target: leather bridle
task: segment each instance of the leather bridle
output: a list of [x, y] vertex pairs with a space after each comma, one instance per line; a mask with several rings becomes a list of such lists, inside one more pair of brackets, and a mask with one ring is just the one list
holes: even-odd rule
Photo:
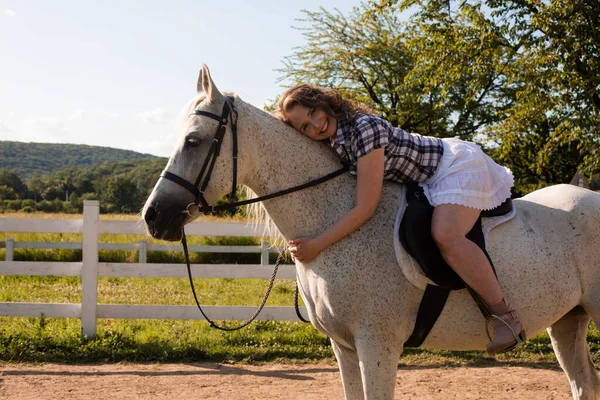
[[209, 117], [219, 122], [217, 129], [207, 155], [197, 178], [194, 184], [168, 171], [163, 171], [161, 177], [176, 183], [191, 192], [195, 197], [195, 201], [189, 204], [183, 212], [191, 216], [197, 216], [202, 212], [209, 213], [215, 210], [209, 205], [204, 196], [204, 193], [208, 185], [217, 159], [220, 154], [221, 147], [226, 131], [227, 124], [231, 119], [233, 144], [232, 149], [233, 168], [232, 189], [231, 193], [228, 195], [228, 199], [232, 201], [236, 199], [237, 177], [237, 161], [238, 157], [237, 134], [237, 120], [238, 116], [233, 104], [235, 98], [227, 96], [222, 111], [221, 116], [208, 112], [199, 110], [195, 110], [193, 114]]

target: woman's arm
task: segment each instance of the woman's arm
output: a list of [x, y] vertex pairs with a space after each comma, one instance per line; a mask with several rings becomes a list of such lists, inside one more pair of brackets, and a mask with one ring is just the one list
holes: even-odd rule
[[357, 168], [356, 205], [344, 215], [333, 225], [316, 238], [299, 238], [289, 241], [289, 248], [293, 258], [304, 263], [309, 263], [323, 250], [356, 230], [371, 218], [374, 214], [380, 199], [384, 176], [384, 148], [379, 148], [358, 159]]

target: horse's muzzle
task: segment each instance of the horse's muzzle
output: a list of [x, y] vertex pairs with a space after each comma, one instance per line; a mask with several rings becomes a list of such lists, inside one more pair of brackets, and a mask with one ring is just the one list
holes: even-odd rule
[[159, 208], [157, 204], [151, 203], [144, 208], [142, 216], [146, 224], [148, 233], [154, 238], [169, 241], [179, 241], [182, 239], [183, 227], [187, 218], [187, 214], [182, 214], [180, 206], [163, 206]]

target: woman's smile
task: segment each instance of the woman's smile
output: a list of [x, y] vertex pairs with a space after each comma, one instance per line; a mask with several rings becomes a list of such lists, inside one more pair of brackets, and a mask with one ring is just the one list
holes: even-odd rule
[[286, 116], [293, 127], [297, 130], [314, 140], [322, 140], [327, 139], [335, 135], [336, 131], [336, 118], [329, 115], [320, 108], [311, 108], [298, 104], [296, 104], [286, 112]]
[[320, 132], [321, 134], [325, 133], [329, 125], [329, 122], [327, 118], [326, 117], [323, 127]]

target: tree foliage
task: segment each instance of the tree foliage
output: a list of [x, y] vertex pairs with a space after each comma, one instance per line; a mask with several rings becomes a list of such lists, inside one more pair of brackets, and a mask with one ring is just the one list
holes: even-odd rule
[[115, 162], [140, 159], [151, 159], [157, 157], [147, 154], [126, 150], [104, 147], [73, 144], [45, 143], [29, 143], [9, 141], [0, 141], [0, 169], [6, 169], [19, 176], [22, 180], [27, 181], [39, 176], [48, 174], [52, 172], [74, 167], [83, 167], [106, 162]]
[[17, 195], [12, 187], [10, 187], [6, 185], [0, 185], [0, 199], [11, 200], [15, 200], [17, 199]]
[[[415, 10], [407, 25], [410, 45], [417, 53], [415, 67], [406, 78], [419, 80], [423, 87], [442, 92], [440, 106], [452, 108], [459, 121], [465, 119], [464, 127], [481, 135], [484, 140], [498, 145], [497, 159], [515, 171], [518, 194], [549, 184], [568, 182], [578, 168], [590, 173], [597, 170], [600, 164], [597, 142], [600, 134], [600, 34], [600, 4], [599, 0], [569, 1], [516, 0], [512, 1], [386, 0], [374, 6], [375, 14], [402, 11], [410, 8]], [[463, 87], [464, 104], [453, 91]]]
[[109, 205], [109, 211], [120, 213], [135, 213], [141, 211], [143, 199], [135, 183], [130, 179], [122, 175], [118, 175], [109, 179], [107, 187], [103, 197]]
[[[17, 210], [26, 206], [33, 206], [36, 210], [56, 212], [60, 211], [81, 212], [83, 208], [83, 200], [97, 199], [101, 202], [102, 212], [138, 213], [166, 164], [167, 160], [163, 158], [152, 158], [154, 159], [103, 163], [82, 168], [71, 168], [36, 177], [28, 182], [27, 192], [30, 199], [35, 200], [33, 204], [20, 202], [4, 208]], [[12, 200], [15, 196], [11, 195], [10, 191], [0, 190], [0, 200]]]
[[[27, 197], [28, 190], [26, 185], [22, 181], [16, 174], [10, 171], [6, 170], [0, 170], [0, 187], [4, 186], [7, 190], [12, 191], [14, 197], [25, 198]], [[8, 198], [7, 195], [0, 195], [0, 198]]]

